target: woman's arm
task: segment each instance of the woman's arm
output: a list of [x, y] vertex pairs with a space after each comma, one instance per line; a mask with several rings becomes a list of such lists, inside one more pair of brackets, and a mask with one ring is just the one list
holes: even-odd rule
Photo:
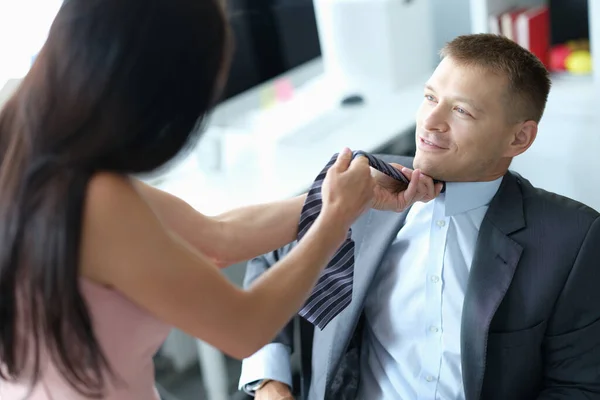
[[[251, 259], [281, 247], [295, 240], [301, 211], [306, 195], [280, 201], [243, 207], [212, 217], [206, 216], [197, 211], [182, 199], [138, 181], [133, 181], [137, 190], [146, 200], [165, 226], [212, 260], [218, 267], [225, 267], [234, 263]], [[430, 177], [417, 173], [415, 177], [412, 170], [404, 168], [403, 172], [411, 181], [405, 191], [398, 191], [395, 187], [392, 179], [381, 173], [375, 175], [374, 207], [381, 210], [402, 211], [417, 201], [428, 201], [436, 197], [442, 188], [442, 184], [435, 185]], [[396, 164], [399, 169], [403, 167]]]
[[280, 201], [243, 207], [212, 217], [203, 215], [181, 199], [135, 179], [134, 184], [139, 193], [144, 197], [165, 226], [208, 257], [220, 267], [224, 267], [234, 263], [250, 259], [278, 248], [295, 240], [301, 211], [306, 195]]
[[[373, 189], [364, 185], [365, 177], [346, 182], [345, 191], [354, 195], [342, 198], [334, 192], [330, 192], [328, 211], [323, 211], [300, 243], [281, 261], [264, 274], [246, 291], [238, 288], [227, 280], [210, 261], [166, 229], [152, 210], [127, 179], [104, 173], [93, 178], [89, 185], [85, 211], [81, 249], [81, 274], [91, 280], [115, 289], [162, 320], [187, 332], [238, 358], [249, 356], [273, 338], [303, 304], [321, 271], [345, 238], [349, 226], [368, 202]], [[262, 236], [256, 230], [254, 236]]]

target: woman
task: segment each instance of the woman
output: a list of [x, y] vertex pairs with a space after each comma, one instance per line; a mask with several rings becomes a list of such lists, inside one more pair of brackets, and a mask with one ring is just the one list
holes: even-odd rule
[[375, 190], [365, 159], [351, 161], [347, 149], [329, 171], [323, 185], [323, 211], [297, 248], [246, 292], [228, 282], [216, 268], [269, 251], [293, 240], [304, 197], [236, 210], [214, 218], [204, 217], [176, 198], [131, 179], [129, 175], [151, 172], [167, 164], [191, 142], [201, 120], [215, 102], [227, 71], [228, 32], [218, 0], [67, 0], [57, 15], [47, 41], [28, 75], [0, 113], [0, 244], [0, 399], [11, 400], [24, 398], [65, 400], [91, 398], [142, 400], [157, 398], [153, 382], [152, 356], [173, 325], [241, 359], [268, 342], [301, 306], [323, 267], [344, 239], [349, 226], [374, 199], [382, 207], [434, 196], [432, 183], [416, 175], [402, 198], [393, 198], [384, 190]]

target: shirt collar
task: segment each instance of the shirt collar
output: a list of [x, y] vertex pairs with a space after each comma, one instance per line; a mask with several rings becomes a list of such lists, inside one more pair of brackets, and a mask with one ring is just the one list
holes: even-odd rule
[[447, 182], [445, 192], [440, 194], [436, 200], [442, 201], [445, 207], [445, 216], [451, 216], [459, 214], [484, 206], [488, 205], [498, 190], [502, 181], [503, 176], [493, 181], [485, 182]]

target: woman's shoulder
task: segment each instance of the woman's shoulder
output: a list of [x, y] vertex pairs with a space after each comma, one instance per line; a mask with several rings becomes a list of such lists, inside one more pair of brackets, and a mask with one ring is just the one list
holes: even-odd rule
[[86, 193], [86, 218], [95, 217], [112, 219], [123, 216], [128, 216], [133, 217], [136, 213], [131, 214], [131, 211], [147, 205], [142, 196], [137, 192], [134, 182], [130, 177], [119, 174], [107, 172], [100, 172], [93, 175], [89, 181]]

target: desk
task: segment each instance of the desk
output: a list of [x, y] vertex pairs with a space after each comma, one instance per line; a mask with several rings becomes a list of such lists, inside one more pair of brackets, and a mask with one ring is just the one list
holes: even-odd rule
[[[319, 59], [291, 73], [291, 78], [309, 71], [315, 75], [295, 91], [297, 99], [265, 111], [268, 117], [252, 125], [242, 114], [240, 103], [249, 104], [252, 97], [259, 98], [264, 85], [244, 94], [244, 99], [236, 103], [225, 104], [226, 111], [217, 110], [198, 146], [169, 173], [151, 182], [158, 187], [180, 197], [205, 214], [214, 215], [239, 206], [292, 197], [306, 190], [332, 154], [339, 151], [343, 146], [368, 151], [375, 151], [385, 146], [413, 127], [415, 122], [415, 114], [420, 103], [424, 84], [429, 74], [424, 75], [411, 86], [396, 93], [371, 93], [363, 106], [342, 110], [342, 117], [347, 118], [348, 123], [336, 121], [332, 129], [313, 141], [303, 141], [293, 135], [278, 134], [277, 126], [287, 126], [286, 119], [295, 112], [307, 114], [305, 105], [315, 112], [337, 109], [342, 93], [336, 91], [322, 73]], [[222, 167], [218, 170], [209, 170], [201, 167], [202, 146], [222, 136]], [[227, 114], [235, 116], [231, 123], [223, 120]], [[299, 119], [309, 120], [312, 116], [308, 115]]]
[[[344, 146], [371, 152], [386, 146], [404, 132], [411, 132], [415, 122], [415, 114], [422, 98], [424, 84], [429, 77], [428, 73], [398, 93], [366, 93], [363, 106], [340, 109], [340, 101], [346, 93], [325, 77], [320, 58], [292, 71], [284, 77], [296, 87], [293, 100], [260, 110], [261, 101], [275, 81], [268, 82], [220, 105], [212, 116], [204, 137], [195, 149], [169, 172], [148, 182], [183, 199], [204, 214], [215, 215], [236, 207], [292, 197], [306, 191], [329, 158]], [[221, 352], [204, 342], [198, 341], [198, 352], [206, 390], [209, 400], [226, 400], [230, 398], [225, 360]], [[328, 128], [320, 132], [320, 136], [305, 140], [294, 133], [294, 124], [314, 127], [317, 131], [327, 124]], [[221, 155], [211, 162], [205, 162], [216, 151]], [[209, 168], [206, 164], [220, 164], [219, 168]], [[305, 133], [312, 134], [309, 129]]]

